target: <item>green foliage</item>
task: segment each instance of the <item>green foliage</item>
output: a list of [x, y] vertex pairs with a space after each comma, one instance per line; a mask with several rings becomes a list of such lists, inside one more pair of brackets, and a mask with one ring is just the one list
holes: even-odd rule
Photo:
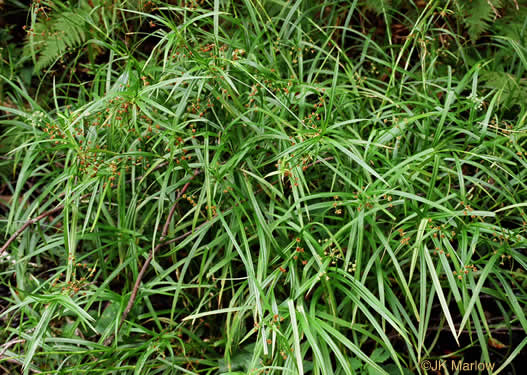
[[[179, 2], [45, 2], [45, 12], [30, 8], [32, 29], [25, 43], [26, 53], [33, 48], [40, 81], [20, 79], [20, 66], [30, 66], [30, 60], [10, 62], [0, 77], [6, 100], [0, 104], [3, 154], [0, 160], [0, 245], [15, 235], [0, 258], [1, 366], [13, 373], [196, 374], [426, 374], [421, 361], [436, 359], [493, 362], [500, 371], [521, 369], [527, 343], [527, 204], [527, 108], [525, 104], [527, 53], [524, 36], [527, 27], [510, 14], [499, 19], [514, 24], [510, 34], [480, 9], [472, 22], [480, 22], [480, 31], [465, 24], [457, 7], [469, 13], [469, 2], [298, 2], [205, 1]], [[136, 297], [125, 320], [120, 319], [134, 293]], [[504, 1], [496, 9], [504, 13], [508, 3]], [[61, 29], [66, 40], [53, 40]]]
[[70, 50], [81, 46], [86, 40], [86, 35], [85, 30], [87, 27], [85, 16], [90, 16], [88, 10], [84, 7], [75, 12], [63, 12], [55, 16], [54, 19], [48, 22], [39, 22], [34, 25], [34, 33], [28, 39], [25, 49], [25, 55], [34, 57], [38, 55], [34, 70], [39, 71], [43, 68], [47, 67], [56, 61], [60, 57]]
[[499, 3], [495, 0], [489, 4], [488, 0], [475, 0], [463, 2], [462, 10], [464, 15], [462, 19], [468, 30], [469, 35], [472, 41], [476, 40], [484, 31], [488, 30], [490, 25], [497, 16], [494, 12], [493, 7], [496, 9], [499, 8]]
[[[101, 47], [106, 47], [104, 43], [124, 30], [119, 30], [120, 25], [125, 25], [126, 21], [117, 12], [118, 4], [113, 5], [106, 0], [92, 0], [88, 1], [71, 2], [61, 1], [43, 1], [38, 3], [31, 8], [32, 21], [30, 26], [27, 30], [27, 36], [24, 48], [24, 55], [33, 58], [34, 68], [37, 73], [60, 60], [64, 63], [64, 55], [74, 56], [81, 48], [88, 47], [88, 57], [92, 64], [96, 54], [90, 51], [100, 52]], [[141, 2], [135, 1], [124, 1], [129, 11], [135, 10]]]
[[499, 93], [498, 102], [506, 108], [509, 108], [515, 105], [519, 105], [524, 106], [527, 101], [527, 78], [519, 78], [512, 74], [499, 72], [489, 71], [487, 72], [483, 72], [481, 78], [485, 85], [489, 88], [495, 90]]
[[[52, 4], [49, 8], [45, 8], [46, 3], [42, 4], [40, 3], [33, 7], [31, 11], [33, 15], [34, 22], [32, 22], [31, 27], [27, 30], [28, 34], [24, 50], [24, 55], [32, 57], [35, 62], [35, 69], [37, 72], [53, 64], [61, 57], [67, 53], [82, 46], [86, 41], [92, 27], [96, 22], [93, 16], [93, 10], [88, 2], [80, 2], [70, 8], [69, 4], [59, 2]], [[37, 18], [39, 13], [44, 13], [44, 16]]]
[[365, 8], [373, 11], [379, 15], [383, 15], [382, 14], [387, 12], [388, 10], [392, 5], [392, 0], [369, 0], [365, 2]]
[[506, 28], [519, 29], [523, 29], [523, 25], [525, 20], [525, 1], [521, 0], [480, 0], [462, 1], [454, 0], [458, 18], [466, 28], [470, 39], [474, 42], [481, 37], [483, 33], [506, 25]]

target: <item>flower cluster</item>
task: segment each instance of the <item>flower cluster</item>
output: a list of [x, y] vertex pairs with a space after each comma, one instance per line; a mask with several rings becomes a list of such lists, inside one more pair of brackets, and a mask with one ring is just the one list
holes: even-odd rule
[[462, 280], [464, 275], [467, 275], [470, 271], [474, 272], [478, 271], [478, 268], [476, 266], [472, 265], [465, 265], [464, 268], [458, 271], [453, 270], [453, 275], [458, 277], [459, 280]]
[[472, 93], [466, 98], [471, 101], [473, 101], [472, 102], [477, 110], [480, 111], [482, 110], [484, 105], [484, 101], [483, 98], [477, 96], [477, 95], [478, 94]]
[[[73, 273], [72, 276], [73, 280], [67, 281], [60, 281], [63, 276], [64, 278], [64, 273], [62, 273], [52, 281], [51, 287], [60, 287], [61, 292], [68, 294], [72, 296], [78, 293], [89, 285], [91, 284], [91, 280], [96, 272], [96, 267], [94, 266], [92, 267], [85, 263], [74, 263]], [[85, 275], [77, 279], [77, 272], [89, 272]], [[86, 290], [81, 294], [86, 295]]]

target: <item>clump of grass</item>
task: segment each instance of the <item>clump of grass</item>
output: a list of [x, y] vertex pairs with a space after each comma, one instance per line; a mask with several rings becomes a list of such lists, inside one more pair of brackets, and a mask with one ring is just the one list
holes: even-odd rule
[[[91, 66], [83, 74], [64, 71], [60, 79], [41, 86], [40, 96], [17, 80], [1, 75], [13, 106], [0, 105], [8, 152], [3, 160], [2, 189], [6, 198], [2, 229], [9, 241], [2, 251], [1, 281], [5, 290], [0, 317], [4, 323], [0, 364], [15, 371], [53, 373], [295, 373], [330, 374], [422, 372], [423, 359], [460, 359], [494, 363], [500, 371], [523, 358], [526, 343], [526, 191], [525, 106], [506, 86], [498, 87], [486, 78], [492, 73], [525, 75], [526, 45], [501, 35], [492, 35], [490, 44], [470, 44], [448, 17], [449, 5], [417, 4], [409, 20], [388, 7], [390, 22], [383, 34], [366, 31], [370, 21], [389, 18], [369, 13], [367, 5], [301, 2], [263, 6], [247, 2], [233, 4], [214, 1], [175, 6], [161, 3], [144, 7], [109, 6], [111, 17], [99, 8], [100, 15], [130, 28], [129, 41], [102, 42], [97, 64], [89, 54], [66, 64]], [[348, 12], [344, 22], [338, 12], [344, 7]], [[493, 59], [482, 56], [493, 48]]]

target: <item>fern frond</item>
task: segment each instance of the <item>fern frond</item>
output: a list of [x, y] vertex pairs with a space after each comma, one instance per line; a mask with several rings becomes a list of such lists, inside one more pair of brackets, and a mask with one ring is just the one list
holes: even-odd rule
[[31, 56], [34, 52], [36, 59], [35, 70], [39, 71], [47, 67], [64, 54], [69, 49], [78, 47], [86, 41], [86, 30], [88, 27], [86, 20], [89, 15], [82, 11], [75, 12], [71, 11], [65, 11], [56, 16], [50, 21], [37, 23], [34, 27], [35, 32], [32, 38], [27, 40], [24, 52], [25, 56]]
[[365, 4], [366, 8], [370, 9], [371, 10], [377, 14], [381, 14], [387, 10], [391, 5], [392, 0], [367, 0]]
[[483, 71], [481, 74], [481, 79], [488, 88], [500, 91], [500, 95], [498, 98], [498, 104], [502, 105], [507, 109], [516, 104], [524, 105], [527, 101], [527, 79], [522, 78], [512, 74], [508, 73], [492, 71]]
[[466, 15], [463, 19], [463, 21], [470, 37], [473, 42], [477, 40], [483, 33], [489, 29], [490, 25], [497, 16], [496, 16], [495, 12], [503, 6], [500, 0], [473, 0], [470, 2], [463, 2], [463, 8]]

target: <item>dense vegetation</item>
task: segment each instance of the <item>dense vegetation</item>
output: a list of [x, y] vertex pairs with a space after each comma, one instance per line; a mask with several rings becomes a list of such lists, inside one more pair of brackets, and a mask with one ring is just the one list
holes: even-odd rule
[[5, 1], [0, 1], [0, 232], [0, 369], [6, 373], [93, 374], [427, 374], [423, 360], [436, 360], [493, 363], [493, 373], [522, 373], [519, 364], [527, 360], [527, 74], [527, 0], [218, 1], [68, 0]]

